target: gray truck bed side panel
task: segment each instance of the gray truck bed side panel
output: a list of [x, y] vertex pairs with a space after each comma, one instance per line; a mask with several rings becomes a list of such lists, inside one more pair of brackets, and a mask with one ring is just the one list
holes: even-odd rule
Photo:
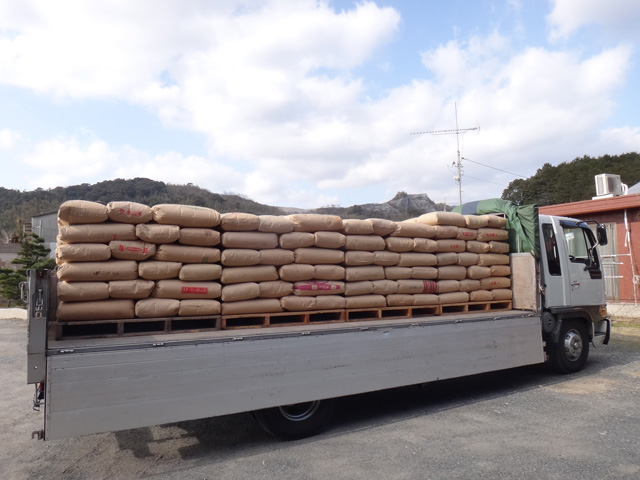
[[248, 411], [280, 405], [341, 396], [474, 374], [544, 362], [539, 317], [524, 315], [464, 322], [407, 324], [404, 328], [378, 328], [367, 330], [334, 331], [328, 334], [285, 336], [273, 338], [248, 337], [242, 340], [148, 348], [94, 351], [52, 355], [48, 357], [45, 417], [45, 436], [51, 439], [133, 428]]

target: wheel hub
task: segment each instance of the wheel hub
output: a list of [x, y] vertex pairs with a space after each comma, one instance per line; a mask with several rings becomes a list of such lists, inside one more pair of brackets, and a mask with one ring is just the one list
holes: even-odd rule
[[571, 361], [575, 361], [579, 359], [581, 355], [583, 348], [582, 339], [579, 333], [575, 330], [571, 330], [567, 332], [564, 341], [564, 347], [567, 359]]

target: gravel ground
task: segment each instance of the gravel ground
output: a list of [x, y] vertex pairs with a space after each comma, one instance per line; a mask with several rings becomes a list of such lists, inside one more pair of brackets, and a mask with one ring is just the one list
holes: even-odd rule
[[50, 442], [31, 440], [31, 432], [42, 428], [42, 414], [30, 410], [34, 387], [26, 384], [26, 323], [20, 319], [0, 320], [0, 468], [0, 479], [232, 479], [394, 479], [487, 478], [612, 479], [640, 477], [640, 324], [616, 325], [610, 346], [592, 350], [586, 370], [571, 376], [556, 375], [541, 366], [524, 368], [345, 398], [329, 429], [322, 435], [294, 442], [279, 442], [262, 431], [248, 413]]

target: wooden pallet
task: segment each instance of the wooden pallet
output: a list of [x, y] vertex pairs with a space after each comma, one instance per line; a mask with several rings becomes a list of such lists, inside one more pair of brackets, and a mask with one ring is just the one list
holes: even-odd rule
[[324, 310], [322, 311], [294, 312], [282, 312], [263, 314], [255, 314], [233, 315], [222, 316], [221, 329], [226, 330], [233, 329], [262, 328], [276, 326], [287, 326], [345, 322], [345, 310]]
[[446, 304], [440, 305], [440, 315], [475, 312], [483, 312], [512, 310], [512, 300], [505, 300], [503, 301], [473, 302], [463, 303]]
[[360, 321], [369, 320], [392, 319], [408, 319], [420, 316], [426, 316], [439, 315], [439, 305], [433, 305], [431, 306], [394, 307], [386, 307], [363, 309], [354, 309], [346, 310], [346, 321]]
[[181, 333], [186, 332], [220, 330], [221, 318], [218, 314], [214, 316], [200, 316], [178, 317], [120, 319], [92, 321], [60, 322], [52, 322], [50, 326], [53, 338], [59, 340], [73, 338], [97, 338], [151, 334]]

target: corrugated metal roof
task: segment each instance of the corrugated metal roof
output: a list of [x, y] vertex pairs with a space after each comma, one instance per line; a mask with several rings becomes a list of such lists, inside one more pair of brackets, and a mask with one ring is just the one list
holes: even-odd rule
[[630, 194], [615, 197], [611, 197], [599, 199], [545, 206], [539, 208], [539, 213], [550, 215], [567, 216], [592, 213], [623, 210], [633, 208], [640, 208], [640, 194]]

